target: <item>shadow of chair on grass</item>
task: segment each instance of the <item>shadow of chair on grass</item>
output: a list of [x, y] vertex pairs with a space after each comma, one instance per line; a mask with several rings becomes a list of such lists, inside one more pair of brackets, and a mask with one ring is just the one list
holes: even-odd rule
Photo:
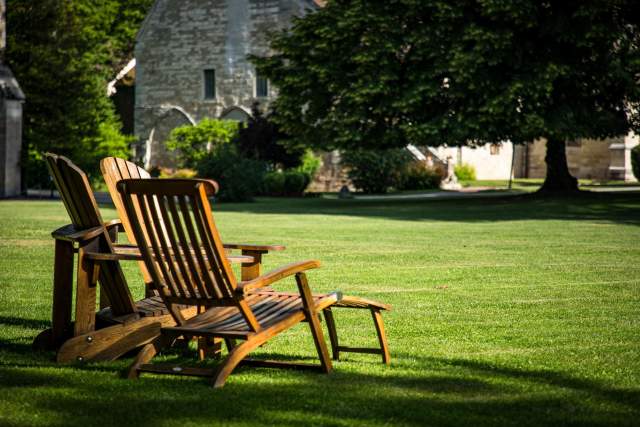
[[[61, 367], [46, 370], [0, 366], [0, 376], [5, 387], [18, 399], [21, 393], [30, 395], [30, 404], [42, 411], [53, 413], [72, 424], [87, 424], [116, 425], [124, 420], [131, 424], [150, 426], [161, 424], [199, 423], [208, 424], [230, 423], [291, 426], [308, 425], [435, 425], [448, 426], [471, 425], [552, 425], [565, 424], [603, 426], [630, 420], [627, 413], [638, 412], [638, 392], [613, 389], [597, 382], [573, 377], [560, 372], [527, 370], [481, 362], [456, 359], [421, 358], [420, 366], [436, 366], [436, 370], [412, 369], [401, 361], [406, 355], [398, 354], [399, 369], [373, 368], [373, 372], [363, 373], [338, 368], [332, 375], [267, 369], [241, 368], [222, 390], [214, 390], [202, 378], [180, 378], [149, 375], [137, 381], [123, 380], [108, 372], [103, 376], [92, 375], [88, 378], [84, 367], [73, 369]], [[532, 383], [545, 386], [531, 391], [526, 387]], [[621, 406], [623, 411], [611, 411], [611, 407]], [[30, 388], [39, 388], [39, 392], [31, 395]], [[270, 354], [274, 359], [287, 356]]]

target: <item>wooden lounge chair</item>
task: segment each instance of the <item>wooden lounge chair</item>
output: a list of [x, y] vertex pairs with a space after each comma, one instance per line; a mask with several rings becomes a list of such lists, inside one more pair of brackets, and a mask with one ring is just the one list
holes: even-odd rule
[[[123, 179], [134, 178], [151, 178], [149, 172], [132, 162], [116, 157], [107, 157], [102, 160], [100, 164], [101, 170], [110, 195], [116, 208], [129, 242], [136, 245], [136, 239], [131, 227], [129, 218], [124, 207], [122, 199], [116, 187], [117, 183]], [[229, 252], [233, 250], [240, 250], [243, 256], [248, 256], [253, 258], [253, 262], [247, 262], [243, 263], [241, 272], [242, 280], [249, 280], [260, 275], [263, 254], [264, 255], [271, 251], [281, 251], [286, 248], [282, 245], [264, 245], [233, 243], [225, 243], [224, 247]], [[149, 290], [151, 288], [150, 277], [149, 273], [142, 262], [139, 265], [146, 284]], [[139, 209], [136, 207], [136, 217], [140, 215]], [[217, 191], [217, 183], [211, 181]]]
[[[103, 222], [86, 175], [67, 158], [48, 153], [45, 157], [52, 177], [73, 224], [61, 228], [51, 233], [55, 240], [55, 255], [52, 318], [52, 327], [40, 333], [34, 341], [34, 348], [57, 350], [57, 362], [113, 360], [128, 352], [149, 342], [159, 336], [161, 326], [176, 325], [159, 296], [151, 297], [134, 302], [118, 260], [142, 260], [137, 247], [116, 244], [116, 238], [120, 221]], [[75, 321], [72, 321], [73, 270], [77, 253]], [[179, 308], [185, 317], [196, 314], [196, 307], [184, 306]], [[100, 282], [100, 311], [96, 312], [97, 282]], [[236, 262], [253, 262], [252, 257], [233, 257]]]
[[[339, 359], [340, 352], [351, 352], [381, 354], [384, 364], [390, 364], [390, 354], [381, 313], [391, 309], [390, 305], [367, 299], [351, 296], [344, 296], [340, 301], [323, 311], [327, 323], [334, 361]], [[371, 348], [355, 347], [340, 345], [333, 315], [332, 308], [366, 309], [371, 313], [378, 340], [378, 347]], [[121, 196], [116, 187], [118, 182], [123, 179], [134, 178], [150, 178], [150, 174], [144, 169], [129, 161], [114, 157], [107, 157], [102, 160], [100, 166], [109, 192], [121, 220], [129, 241], [135, 244], [136, 238], [131, 228], [131, 221], [123, 203]], [[226, 249], [242, 250], [242, 255], [252, 257], [255, 261], [242, 263], [241, 280], [246, 281], [258, 277], [261, 273], [262, 256], [269, 252], [284, 250], [285, 246], [279, 245], [225, 244]], [[140, 266], [147, 285], [151, 286], [150, 276], [144, 265]], [[135, 213], [138, 222], [144, 221], [139, 210], [136, 206]]]
[[[318, 368], [327, 374], [332, 368], [317, 314], [340, 300], [340, 294], [312, 295], [304, 271], [319, 267], [319, 261], [309, 260], [290, 264], [248, 281], [237, 283], [213, 219], [207, 193], [211, 184], [205, 181], [126, 179], [117, 183], [134, 234], [153, 284], [176, 322], [176, 326], [162, 328], [160, 337], [144, 347], [130, 368], [129, 377], [136, 377], [142, 372], [211, 376], [214, 387], [222, 387], [234, 368], [245, 359], [248, 353], [278, 334], [303, 321], [308, 321], [320, 361], [320, 366], [301, 365]], [[226, 339], [230, 352], [217, 369], [189, 368], [175, 366], [161, 367], [146, 363], [160, 350], [181, 336], [187, 338]], [[300, 294], [260, 290], [294, 274]], [[181, 303], [200, 307], [203, 311], [191, 318], [184, 317], [179, 308]], [[258, 361], [259, 365], [301, 368], [300, 364], [290, 364], [283, 362]], [[235, 339], [244, 340], [241, 344], [233, 343]]]

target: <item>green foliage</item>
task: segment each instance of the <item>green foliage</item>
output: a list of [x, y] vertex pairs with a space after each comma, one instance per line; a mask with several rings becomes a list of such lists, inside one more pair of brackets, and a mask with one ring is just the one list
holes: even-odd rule
[[289, 136], [282, 132], [278, 126], [270, 119], [271, 114], [265, 116], [256, 102], [252, 109], [252, 115], [245, 126], [240, 128], [237, 140], [239, 152], [246, 157], [267, 162], [273, 170], [290, 168], [299, 166], [306, 151], [305, 147], [290, 140]]
[[308, 177], [305, 173], [295, 170], [288, 170], [284, 172], [285, 181], [285, 185], [284, 187], [286, 196], [301, 196], [309, 183]]
[[640, 180], [640, 145], [635, 146], [631, 151], [631, 160], [633, 173], [636, 179]]
[[29, 185], [49, 185], [48, 177], [36, 170], [42, 169], [41, 153], [50, 151], [70, 157], [93, 178], [99, 176], [99, 155], [120, 155], [128, 158], [127, 140], [116, 131], [120, 128], [111, 100], [106, 96], [106, 84], [113, 76], [120, 62], [129, 59], [133, 33], [152, 0], [140, 0], [129, 2], [110, 0], [96, 2], [88, 0], [46, 0], [35, 2], [28, 0], [12, 0], [7, 10], [7, 45], [5, 59], [19, 81], [27, 99], [24, 107], [23, 136], [23, 161]]
[[189, 125], [181, 126], [173, 129], [166, 143], [167, 148], [176, 151], [179, 165], [184, 168], [197, 168], [199, 163], [211, 153], [230, 143], [238, 135], [239, 124], [237, 121], [205, 118], [195, 126]]
[[404, 190], [418, 190], [435, 189], [439, 188], [441, 182], [443, 177], [443, 171], [435, 167], [428, 167], [422, 162], [412, 162], [405, 169], [399, 189]]
[[391, 188], [397, 188], [401, 185], [404, 171], [411, 159], [411, 156], [406, 149], [389, 149], [387, 150], [349, 150], [342, 153], [342, 158], [343, 164], [349, 168], [348, 175], [355, 187], [366, 193], [385, 193]]
[[306, 149], [301, 159], [301, 163], [295, 170], [300, 172], [304, 174], [306, 181], [305, 188], [312, 182], [316, 174], [322, 165], [322, 161], [320, 157], [315, 155], [311, 149]]
[[273, 171], [268, 173], [264, 176], [263, 185], [265, 195], [276, 196], [280, 196], [284, 195], [285, 191], [285, 175], [280, 171]]
[[303, 172], [292, 169], [282, 171], [273, 171], [266, 174], [263, 181], [263, 190], [265, 195], [274, 196], [301, 196], [309, 183], [308, 175]]
[[197, 177], [197, 171], [190, 169], [175, 169], [177, 170], [172, 169], [160, 168], [159, 175], [160, 178], [174, 178], [189, 179]]
[[221, 201], [229, 201], [238, 202], [251, 201], [255, 195], [259, 193], [262, 185], [262, 181], [266, 170], [266, 163], [252, 159], [248, 159], [239, 155], [235, 147], [230, 144], [224, 144], [214, 151], [205, 154], [199, 161], [196, 168], [199, 176], [216, 180], [220, 186], [220, 190], [217, 196]]
[[414, 1], [328, 1], [326, 6], [295, 21], [291, 27], [274, 34], [270, 43], [275, 55], [264, 58], [252, 57], [258, 72], [269, 78], [278, 90], [273, 119], [291, 136], [309, 141], [322, 148], [377, 148], [400, 147], [410, 143], [418, 145], [469, 145], [508, 140], [519, 144], [542, 137], [558, 140], [610, 137], [627, 133], [630, 129], [640, 131], [640, 87], [637, 83], [640, 67], [640, 8], [636, 0], [565, 2], [470, 0], [447, 2], [436, 0]]
[[476, 172], [475, 167], [469, 164], [463, 163], [461, 164], [457, 164], [454, 168], [454, 172], [458, 180], [465, 181], [472, 181], [476, 180]]

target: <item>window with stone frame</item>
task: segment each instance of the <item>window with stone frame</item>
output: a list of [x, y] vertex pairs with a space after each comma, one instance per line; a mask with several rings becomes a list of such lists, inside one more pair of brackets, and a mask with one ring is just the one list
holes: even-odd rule
[[256, 76], [256, 97], [268, 97], [268, 90], [269, 92], [268, 83], [268, 79], [258, 74]]
[[205, 69], [203, 73], [204, 79], [204, 99], [216, 99], [215, 69]]

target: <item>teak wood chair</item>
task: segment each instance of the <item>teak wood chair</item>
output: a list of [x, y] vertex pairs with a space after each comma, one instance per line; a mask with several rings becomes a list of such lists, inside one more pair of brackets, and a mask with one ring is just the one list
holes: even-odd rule
[[[384, 364], [390, 364], [390, 354], [383, 322], [381, 312], [391, 310], [390, 305], [371, 300], [353, 296], [344, 296], [340, 301], [324, 310], [324, 316], [326, 320], [332, 349], [333, 360], [339, 360], [340, 352], [350, 352], [380, 354]], [[353, 347], [340, 345], [333, 315], [332, 308], [366, 309], [371, 313], [378, 340], [378, 347]], [[106, 157], [100, 163], [102, 173], [112, 200], [117, 210], [128, 239], [132, 243], [136, 243], [136, 238], [132, 230], [129, 215], [125, 209], [121, 196], [116, 187], [118, 182], [123, 179], [134, 178], [150, 178], [149, 172], [132, 162], [116, 157]], [[252, 257], [253, 261], [243, 261], [241, 269], [241, 280], [246, 281], [254, 279], [261, 274], [262, 257], [269, 252], [285, 250], [283, 245], [234, 244], [224, 244], [225, 249], [241, 250], [241, 255]], [[151, 288], [151, 278], [143, 262], [139, 264], [149, 290]], [[134, 202], [136, 221], [143, 222], [141, 212]]]
[[[159, 296], [151, 297], [134, 302], [118, 260], [142, 260], [137, 247], [117, 244], [117, 232], [121, 221], [104, 222], [85, 174], [67, 158], [48, 153], [44, 156], [51, 175], [72, 222], [72, 223], [51, 233], [55, 240], [54, 280], [53, 286], [52, 327], [41, 332], [34, 340], [33, 348], [57, 350], [57, 362], [114, 360], [124, 354], [151, 341], [160, 335], [160, 326], [176, 325]], [[77, 253], [77, 262], [75, 318], [72, 322], [73, 270]], [[184, 306], [179, 308], [185, 317], [196, 314], [196, 307]], [[235, 262], [254, 262], [250, 256], [232, 257]], [[100, 309], [96, 314], [97, 282], [100, 283]]]
[[[100, 165], [104, 180], [110, 195], [121, 221], [128, 240], [131, 244], [136, 244], [136, 239], [131, 227], [129, 217], [124, 207], [121, 196], [116, 187], [117, 183], [122, 179], [151, 178], [150, 173], [143, 168], [130, 161], [115, 157], [107, 157], [101, 160]], [[240, 250], [242, 255], [253, 258], [253, 262], [242, 262], [241, 275], [242, 280], [249, 280], [259, 276], [261, 272], [262, 256], [271, 251], [281, 251], [286, 248], [282, 245], [264, 245], [233, 243], [225, 243], [224, 246], [227, 251], [236, 250]], [[139, 265], [146, 284], [148, 289], [151, 289], [151, 279], [149, 273], [142, 262]], [[217, 193], [218, 187], [216, 181], [211, 181]], [[140, 210], [136, 207], [136, 216], [140, 218]]]
[[[263, 366], [318, 368], [327, 373], [331, 371], [332, 366], [319, 322], [318, 313], [340, 300], [340, 294], [312, 295], [304, 271], [319, 267], [319, 261], [309, 260], [290, 264], [248, 281], [237, 282], [215, 225], [206, 191], [212, 185], [206, 181], [126, 179], [117, 183], [134, 235], [155, 288], [176, 322], [176, 326], [161, 328], [162, 336], [143, 347], [129, 370], [129, 377], [134, 378], [143, 372], [209, 376], [214, 387], [221, 387], [237, 365], [253, 350], [278, 334], [305, 320], [308, 322], [320, 360], [320, 366], [268, 361], [254, 361]], [[228, 355], [216, 369], [188, 368], [177, 366], [164, 367], [148, 364], [155, 354], [181, 336], [186, 338], [225, 339], [230, 350]], [[294, 274], [300, 294], [259, 290]], [[185, 317], [179, 309], [180, 304], [196, 306], [205, 310], [190, 318]], [[241, 344], [235, 344], [234, 339], [244, 340]]]

